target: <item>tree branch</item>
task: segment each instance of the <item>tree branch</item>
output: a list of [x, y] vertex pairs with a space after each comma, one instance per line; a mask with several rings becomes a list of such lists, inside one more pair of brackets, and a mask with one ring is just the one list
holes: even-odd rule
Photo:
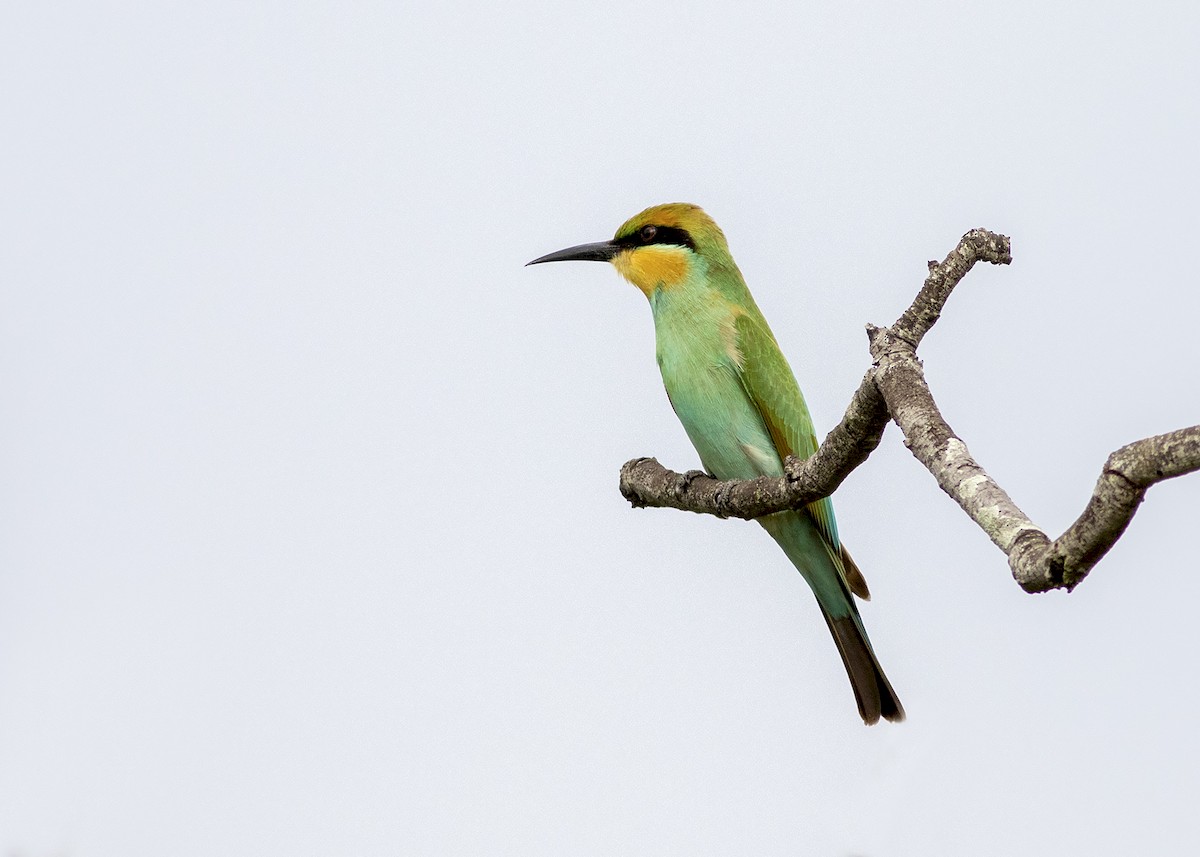
[[677, 473], [664, 467], [655, 458], [640, 458], [629, 461], [621, 468], [619, 485], [622, 495], [635, 507], [665, 507], [719, 516], [750, 519], [786, 509], [798, 509], [833, 492], [853, 469], [863, 462], [878, 445], [889, 419], [887, 407], [872, 378], [873, 369], [864, 378], [854, 395], [843, 419], [829, 434], [814, 455], [804, 460], [789, 456], [785, 463], [785, 478], [760, 477], [752, 480], [720, 481], [700, 471]]
[[1018, 543], [1009, 556], [1014, 578], [1026, 591], [1037, 592], [1060, 587], [1073, 590], [1123, 534], [1149, 487], [1158, 482], [1200, 470], [1200, 424], [1191, 427], [1133, 442], [1113, 452], [1106, 462], [1085, 510], [1067, 530], [1052, 543], [1044, 536]]
[[912, 304], [890, 328], [867, 327], [873, 366], [864, 376], [841, 421], [809, 459], [787, 458], [784, 477], [723, 482], [696, 470], [680, 475], [651, 458], [633, 459], [621, 468], [620, 491], [636, 507], [667, 507], [725, 517], [753, 518], [789, 509], [799, 509], [829, 494], [877, 447], [889, 418], [904, 432], [904, 444], [1008, 558], [1014, 578], [1028, 592], [1075, 588], [1122, 534], [1151, 484], [1200, 469], [1200, 425], [1142, 440], [1121, 448], [1110, 456], [1088, 504], [1080, 518], [1055, 541], [1035, 525], [983, 469], [942, 417], [925, 379], [915, 348], [937, 321], [952, 291], [978, 260], [1000, 265], [1012, 262], [1009, 238], [978, 228], [967, 233], [942, 263], [929, 262], [930, 273]]

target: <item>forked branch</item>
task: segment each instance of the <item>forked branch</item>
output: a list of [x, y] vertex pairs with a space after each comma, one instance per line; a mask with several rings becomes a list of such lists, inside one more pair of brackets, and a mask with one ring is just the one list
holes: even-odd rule
[[1200, 425], [1137, 441], [1111, 454], [1082, 516], [1054, 541], [1035, 525], [975, 460], [943, 418], [930, 391], [915, 349], [937, 320], [951, 292], [977, 261], [1008, 265], [1011, 259], [1009, 238], [979, 228], [967, 233], [943, 262], [929, 262], [929, 275], [912, 304], [890, 328], [867, 327], [873, 364], [855, 392], [843, 418], [810, 459], [785, 461], [785, 477], [723, 482], [696, 470], [680, 475], [648, 457], [631, 460], [621, 468], [620, 491], [636, 507], [667, 507], [725, 517], [750, 518], [804, 506], [833, 492], [878, 445], [889, 418], [902, 429], [906, 445], [948, 493], [1008, 557], [1014, 578], [1025, 591], [1039, 592], [1057, 588], [1073, 589], [1121, 536], [1151, 484], [1200, 469]]

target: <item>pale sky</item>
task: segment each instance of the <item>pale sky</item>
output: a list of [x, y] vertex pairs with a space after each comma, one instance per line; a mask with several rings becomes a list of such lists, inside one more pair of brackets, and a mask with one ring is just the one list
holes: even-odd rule
[[864, 324], [892, 322], [963, 231], [983, 226], [1013, 237], [1014, 265], [970, 273], [920, 350], [937, 402], [975, 455], [1035, 520], [1056, 535], [1080, 513], [1107, 454], [1127, 441], [1200, 422], [1198, 319], [1200, 5], [1193, 3], [442, 4], [438, 3], [26, 3], [10, 8], [0, 35], [0, 213], [0, 853], [7, 857], [209, 857], [213, 855], [1117, 855], [1200, 851], [1200, 746], [1195, 729], [1200, 475], [1154, 487], [1126, 535], [1075, 594], [1024, 595], [1010, 579], [1006, 561], [901, 445], [897, 429], [834, 496], [841, 533], [872, 585], [864, 622], [910, 719], [864, 728], [834, 646], [803, 580], [758, 526], [664, 510], [632, 510], [616, 490], [619, 465], [643, 454], [682, 470], [699, 464], [662, 391], [646, 300], [603, 264], [521, 266], [565, 245], [607, 239], [625, 218], [655, 202], [695, 201], [716, 219], [802, 384], [822, 436], [839, 418], [868, 364]]

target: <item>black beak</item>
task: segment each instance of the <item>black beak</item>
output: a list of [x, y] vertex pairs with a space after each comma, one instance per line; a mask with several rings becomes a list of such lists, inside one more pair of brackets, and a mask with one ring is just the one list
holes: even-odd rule
[[623, 248], [612, 241], [606, 241], [574, 246], [545, 255], [529, 262], [526, 266], [548, 262], [577, 260], [596, 261], [611, 261]]

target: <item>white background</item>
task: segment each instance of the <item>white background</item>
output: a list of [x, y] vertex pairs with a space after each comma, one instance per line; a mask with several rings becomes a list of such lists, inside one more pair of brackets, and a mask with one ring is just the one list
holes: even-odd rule
[[521, 267], [543, 252], [609, 237], [624, 219], [654, 202], [696, 201], [715, 217], [801, 381], [822, 434], [839, 419], [868, 362], [863, 324], [892, 322], [963, 232], [978, 225], [1012, 235], [1015, 264], [970, 273], [920, 352], [945, 416], [1020, 506], [1056, 535], [1078, 515], [1108, 452], [1128, 441], [1198, 422], [1200, 9], [1195, 3], [452, 4], [406, 3], [27, 3], [8, 10], [0, 44], [0, 728], [0, 853], [14, 857], [117, 855], [1119, 855], [1200, 849], [1200, 754], [1195, 731], [1200, 476], [1155, 486], [1125, 537], [1075, 594], [1024, 595], [1010, 580], [1005, 560], [901, 446], [896, 429], [835, 496], [841, 531], [872, 585], [864, 620], [910, 720], [864, 728], [833, 644], [801, 579], [757, 526], [626, 505], [615, 488], [620, 463], [643, 454], [682, 470], [698, 463], [661, 390], [645, 299], [602, 264]]

